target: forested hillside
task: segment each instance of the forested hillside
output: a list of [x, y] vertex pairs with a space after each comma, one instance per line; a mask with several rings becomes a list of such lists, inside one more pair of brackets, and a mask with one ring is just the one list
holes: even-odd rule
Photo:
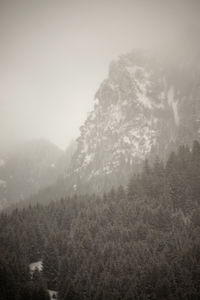
[[[9, 215], [2, 213], [0, 219], [0, 280], [1, 284], [0, 299], [9, 300], [48, 299], [47, 289], [58, 291], [59, 299], [66, 300], [90, 299], [94, 300], [171, 299], [200, 299], [200, 294], [200, 144], [195, 141], [191, 150], [186, 146], [180, 147], [176, 153], [172, 153], [165, 165], [157, 158], [152, 166], [145, 160], [143, 171], [131, 178], [127, 187], [120, 187], [114, 190], [110, 186], [110, 192], [101, 197], [93, 195], [75, 196], [51, 203], [47, 206], [37, 205], [20, 211], [16, 209]], [[43, 271], [34, 273], [31, 278], [28, 268], [29, 264], [39, 260], [43, 261]]]
[[72, 141], [65, 151], [62, 150], [47, 140], [38, 139], [30, 141], [27, 141], [14, 146], [10, 149], [5, 150], [4, 153], [0, 153], [0, 209], [6, 209], [10, 206], [13, 207], [15, 206], [26, 205], [26, 202], [34, 202], [32, 198], [37, 200], [46, 197], [49, 201], [53, 199], [59, 199], [64, 193], [64, 188], [62, 184], [67, 169], [70, 163], [70, 161], [76, 148], [76, 142]]

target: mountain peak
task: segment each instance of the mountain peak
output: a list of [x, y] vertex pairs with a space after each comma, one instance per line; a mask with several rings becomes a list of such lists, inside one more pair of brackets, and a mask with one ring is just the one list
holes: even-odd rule
[[[191, 81], [191, 69], [189, 65], [179, 63], [175, 64], [166, 59], [157, 56], [147, 51], [135, 50], [129, 54], [120, 56], [119, 59], [112, 62], [109, 67], [108, 77], [103, 81], [95, 95], [94, 107], [80, 130], [80, 136], [78, 139], [78, 146], [71, 165], [70, 177], [74, 178], [76, 187], [78, 182], [93, 183], [94, 191], [98, 191], [100, 184], [104, 187], [108, 183], [115, 185], [120, 181], [125, 183], [131, 172], [138, 170], [138, 167], [146, 157], [154, 157], [157, 155], [164, 157], [177, 145], [181, 143], [186, 143], [190, 144], [194, 138], [199, 139], [199, 128], [192, 130], [194, 136], [190, 136], [191, 127], [197, 122], [200, 110], [198, 102], [200, 91], [198, 87], [194, 88], [194, 83], [199, 84], [199, 73], [197, 69]], [[190, 108], [195, 107], [195, 111]]]

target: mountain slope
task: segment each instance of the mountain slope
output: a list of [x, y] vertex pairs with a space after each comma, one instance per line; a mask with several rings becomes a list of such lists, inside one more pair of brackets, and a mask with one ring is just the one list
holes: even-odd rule
[[[122, 56], [110, 64], [108, 76], [102, 83], [95, 96], [94, 107], [80, 130], [80, 135], [77, 141], [76, 149], [68, 150], [71, 153], [59, 154], [60, 159], [55, 163], [53, 168], [49, 167], [53, 161], [48, 161], [41, 178], [38, 184], [38, 178], [34, 179], [31, 189], [24, 195], [19, 195], [26, 185], [28, 179], [33, 178], [28, 175], [22, 180], [17, 193], [13, 193], [12, 199], [22, 199], [35, 193], [33, 197], [29, 198], [30, 203], [41, 201], [47, 203], [51, 200], [73, 193], [103, 193], [120, 184], [126, 184], [132, 173], [140, 171], [145, 157], [152, 161], [158, 156], [165, 161], [168, 154], [179, 146], [186, 144], [190, 146], [194, 140], [199, 140], [200, 130], [200, 60], [187, 55], [179, 57], [156, 54], [141, 50], [137, 50]], [[0, 175], [0, 190], [2, 202], [5, 198], [7, 179]], [[34, 162], [33, 169], [37, 167], [39, 161]]]
[[2, 208], [13, 203], [23, 200], [42, 189], [54, 183], [57, 179], [58, 175], [63, 174], [65, 166], [64, 163], [64, 152], [56, 146], [48, 141], [44, 140], [36, 140], [29, 142], [25, 142], [11, 149], [4, 155], [4, 159], [1, 160], [0, 169], [0, 201]]
[[125, 183], [131, 172], [137, 171], [145, 157], [152, 159], [157, 155], [165, 158], [169, 152], [181, 144], [191, 144], [194, 139], [199, 139], [200, 127], [200, 72], [199, 65], [184, 59], [172, 60], [143, 51], [136, 50], [131, 53], [123, 56], [110, 64], [108, 77], [101, 85], [95, 96], [94, 108], [83, 125], [80, 129], [81, 133], [78, 139], [78, 146], [71, 165], [71, 169], [66, 180], [70, 181], [74, 191], [81, 190], [81, 186], [90, 185], [90, 190], [97, 192], [108, 189], [112, 185], [116, 185], [120, 182]]

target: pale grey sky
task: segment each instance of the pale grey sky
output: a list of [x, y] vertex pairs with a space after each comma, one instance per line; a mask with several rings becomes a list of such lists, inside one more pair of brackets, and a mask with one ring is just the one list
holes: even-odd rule
[[165, 48], [194, 34], [194, 28], [199, 26], [199, 1], [183, 0], [164, 1], [160, 0], [76, 0], [0, 0], [0, 145], [14, 139], [33, 138], [45, 138], [49, 139], [64, 149], [70, 141], [78, 136], [80, 127], [87, 116], [87, 112], [93, 108], [93, 97], [101, 82], [107, 75], [109, 63], [116, 57], [137, 47], [152, 47], [159, 46]]

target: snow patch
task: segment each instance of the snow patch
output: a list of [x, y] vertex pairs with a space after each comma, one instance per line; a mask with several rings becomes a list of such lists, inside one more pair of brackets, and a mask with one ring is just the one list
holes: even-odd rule
[[85, 156], [84, 163], [85, 164], [89, 164], [92, 160], [92, 154], [88, 154]]
[[120, 149], [120, 148], [116, 150], [116, 153], [119, 154], [123, 154], [124, 155], [125, 154], [125, 150], [124, 149]]
[[178, 106], [178, 102], [174, 102], [173, 101], [172, 106], [173, 111], [176, 124], [177, 125], [179, 125], [179, 121]]
[[50, 300], [53, 300], [58, 299], [58, 292], [53, 290], [48, 290], [49, 296], [50, 296]]
[[130, 137], [124, 136], [123, 139], [124, 143], [129, 144], [131, 144], [131, 142], [129, 138]]
[[176, 125], [179, 125], [179, 121], [178, 106], [178, 101], [176, 101], [174, 96], [175, 96], [174, 90], [173, 86], [171, 86], [168, 91], [167, 96], [168, 103], [172, 108], [174, 116], [174, 118]]
[[114, 168], [119, 167], [120, 164], [118, 160], [115, 161], [114, 162], [113, 160], [112, 165]]
[[116, 84], [110, 83], [109, 85], [112, 90], [115, 90], [118, 86]]
[[122, 115], [120, 107], [116, 107], [115, 109], [115, 106], [112, 110], [112, 114], [114, 119], [118, 122], [122, 119]]
[[39, 260], [39, 261], [31, 263], [30, 265], [29, 263], [29, 269], [31, 274], [33, 274], [36, 270], [40, 272], [43, 270], [43, 264], [42, 260]]
[[[137, 98], [140, 103], [145, 107], [150, 109], [152, 108], [152, 104], [150, 100], [147, 96], [147, 88], [150, 84], [151, 83], [144, 78], [143, 81], [139, 80], [135, 78], [136, 87], [137, 91]], [[145, 76], [147, 76], [146, 74]]]
[[150, 101], [146, 95], [146, 93], [139, 93], [138, 96], [138, 100], [147, 108], [151, 109], [152, 107], [151, 101]]
[[168, 104], [171, 105], [172, 105], [172, 104], [174, 100], [174, 90], [173, 86], [171, 86], [168, 91], [167, 96]]
[[106, 174], [110, 174], [112, 171], [110, 167], [111, 166], [106, 165], [108, 166], [104, 166], [103, 170]]
[[136, 71], [141, 70], [143, 70], [143, 68], [139, 66], [135, 65], [133, 66], [127, 66], [126, 69], [131, 75], [135, 75]]

